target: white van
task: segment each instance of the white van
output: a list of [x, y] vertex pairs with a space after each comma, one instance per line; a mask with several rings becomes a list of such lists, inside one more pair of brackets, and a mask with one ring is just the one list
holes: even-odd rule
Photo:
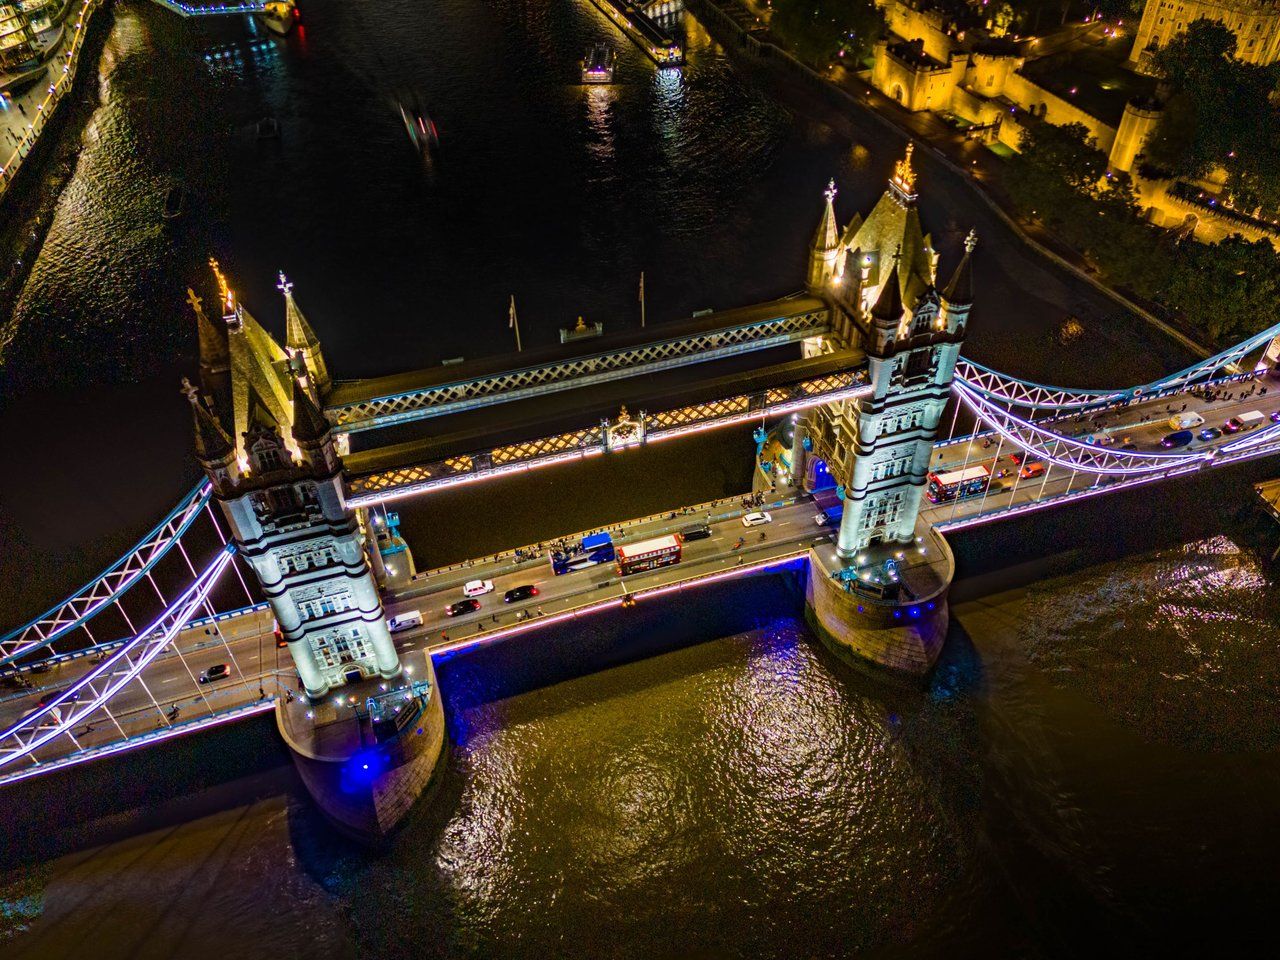
[[423, 624], [423, 618], [421, 612], [417, 610], [413, 610], [389, 618], [388, 623], [388, 628], [390, 632], [395, 633]]
[[1191, 429], [1201, 426], [1205, 421], [1203, 417], [1194, 411], [1186, 411], [1175, 415], [1169, 419], [1168, 424], [1171, 429], [1177, 431]]

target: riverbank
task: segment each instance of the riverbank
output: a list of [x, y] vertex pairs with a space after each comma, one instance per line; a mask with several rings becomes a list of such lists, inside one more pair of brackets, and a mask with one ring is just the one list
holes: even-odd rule
[[[110, 29], [109, 22], [92, 16], [107, 5], [108, 0], [85, 0], [69, 38], [48, 69], [58, 70], [61, 62], [64, 70], [48, 94], [30, 112], [36, 116], [1, 169], [0, 182], [0, 251], [8, 264], [0, 281], [0, 332], [7, 324], [48, 232], [62, 191], [72, 178], [80, 152], [81, 136], [98, 105], [96, 70], [80, 68], [97, 65]], [[0, 336], [0, 367], [5, 359], [7, 340]]]
[[976, 196], [996, 215], [1018, 240], [1044, 258], [1070, 273], [1198, 356], [1207, 356], [1214, 351], [1190, 331], [1181, 330], [1094, 276], [1083, 256], [1032, 225], [1021, 222], [1005, 192], [991, 188], [998, 183], [1000, 160], [984, 148], [964, 138], [931, 113], [909, 113], [841, 67], [834, 79], [825, 77], [773, 41], [763, 41], [745, 31], [740, 23], [712, 0], [687, 0], [687, 5], [708, 24], [708, 30], [729, 32], [736, 40], [730, 46], [760, 62], [779, 66], [787, 76], [873, 119], [896, 135], [927, 142], [934, 156], [964, 180]]

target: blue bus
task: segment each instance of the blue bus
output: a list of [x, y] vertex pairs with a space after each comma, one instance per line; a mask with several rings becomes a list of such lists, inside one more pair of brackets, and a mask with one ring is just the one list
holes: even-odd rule
[[550, 553], [554, 574], [560, 575], [600, 564], [613, 562], [616, 556], [613, 542], [610, 533], [602, 532], [584, 538], [575, 546], [567, 550], [555, 550]]

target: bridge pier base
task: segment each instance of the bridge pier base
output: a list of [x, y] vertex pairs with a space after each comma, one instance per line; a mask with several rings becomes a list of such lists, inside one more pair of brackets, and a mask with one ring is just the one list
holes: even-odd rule
[[343, 686], [341, 695], [310, 704], [303, 698], [277, 701], [277, 725], [300, 776], [320, 810], [339, 831], [363, 843], [382, 845], [403, 823], [416, 803], [440, 781], [449, 747], [440, 692], [431, 659], [421, 655], [405, 668], [413, 671], [399, 687], [372, 680]]
[[949, 626], [948, 592], [954, 575], [954, 558], [943, 537], [922, 523], [917, 525], [917, 543], [874, 546], [846, 561], [839, 557], [834, 544], [824, 544], [811, 550], [805, 605], [806, 620], [825, 646], [843, 661], [857, 667], [873, 666], [905, 678], [922, 678], [930, 672], [942, 649]]

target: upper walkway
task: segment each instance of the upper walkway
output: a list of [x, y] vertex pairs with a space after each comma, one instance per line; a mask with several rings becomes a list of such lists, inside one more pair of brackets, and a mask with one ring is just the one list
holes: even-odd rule
[[326, 400], [326, 415], [341, 432], [352, 433], [645, 374], [771, 348], [831, 333], [829, 310], [819, 298], [798, 296], [738, 309], [724, 311], [615, 336], [571, 341], [565, 345], [528, 350], [518, 355], [519, 365], [512, 367], [510, 354], [376, 378], [336, 383]]

